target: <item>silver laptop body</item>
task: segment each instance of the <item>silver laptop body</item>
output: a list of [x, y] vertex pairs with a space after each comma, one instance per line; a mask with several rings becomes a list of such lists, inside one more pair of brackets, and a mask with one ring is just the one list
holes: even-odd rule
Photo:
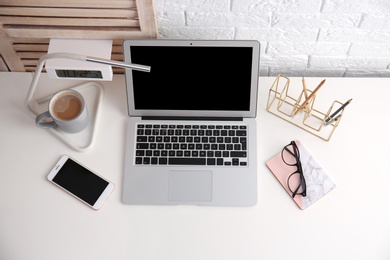
[[125, 40], [123, 44], [125, 62], [151, 66], [150, 73], [126, 69], [125, 73], [129, 116], [126, 147], [123, 198], [124, 204], [141, 205], [175, 205], [186, 204], [216, 206], [254, 206], [257, 202], [257, 165], [256, 118], [260, 44], [256, 41], [220, 40]]

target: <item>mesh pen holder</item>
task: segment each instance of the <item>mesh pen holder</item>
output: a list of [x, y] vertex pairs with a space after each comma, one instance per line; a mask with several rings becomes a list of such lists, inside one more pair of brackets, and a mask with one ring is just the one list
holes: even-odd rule
[[315, 108], [316, 95], [313, 96], [302, 110], [304, 113], [297, 113], [297, 111], [308, 95], [309, 95], [313, 92], [308, 89], [306, 94], [303, 88], [301, 91], [297, 91], [297, 86], [290, 86], [290, 79], [283, 75], [278, 75], [269, 90], [267, 105], [266, 110], [271, 113], [280, 118], [312, 134], [326, 141], [329, 141], [340, 122], [344, 111], [343, 109], [337, 116], [337, 119], [327, 124], [326, 119], [339, 107], [344, 104], [338, 101], [334, 100], [329, 108], [325, 113]]

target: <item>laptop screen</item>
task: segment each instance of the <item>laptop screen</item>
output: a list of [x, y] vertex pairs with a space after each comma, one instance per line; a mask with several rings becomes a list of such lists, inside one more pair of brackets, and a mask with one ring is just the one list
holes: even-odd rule
[[[177, 44], [173, 43], [169, 44], [164, 40], [152, 40], [151, 43], [128, 45], [128, 58], [125, 54], [126, 62], [151, 66], [150, 73], [131, 70], [126, 70], [126, 76], [127, 86], [131, 85], [130, 97], [133, 109], [137, 111], [148, 111], [152, 113], [156, 111], [181, 111], [194, 112], [198, 111], [206, 113], [213, 111], [219, 113], [235, 111], [249, 112], [251, 107], [254, 84], [257, 92], [257, 80], [253, 80], [258, 77], [258, 65], [254, 66], [258, 61], [258, 54], [252, 46], [239, 45], [233, 46], [217, 41], [218, 45], [205, 45], [195, 41], [188, 44]], [[163, 46], [150, 44], [156, 42], [164, 42]]]

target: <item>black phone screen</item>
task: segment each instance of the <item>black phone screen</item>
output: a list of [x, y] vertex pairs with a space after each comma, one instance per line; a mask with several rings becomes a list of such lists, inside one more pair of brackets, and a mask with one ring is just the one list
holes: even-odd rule
[[59, 185], [70, 192], [89, 204], [90, 204], [92, 207], [109, 184], [108, 182], [87, 169], [69, 158], [53, 179], [53, 182]]

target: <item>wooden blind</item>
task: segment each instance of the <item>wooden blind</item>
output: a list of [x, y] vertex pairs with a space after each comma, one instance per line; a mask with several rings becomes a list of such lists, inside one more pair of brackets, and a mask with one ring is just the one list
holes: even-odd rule
[[[123, 60], [122, 40], [132, 38], [157, 38], [157, 28], [153, 4], [153, 0], [0, 0], [0, 71], [35, 71], [39, 57], [47, 53], [50, 38], [109, 39], [113, 39], [112, 60]], [[114, 71], [114, 73], [122, 70]]]

